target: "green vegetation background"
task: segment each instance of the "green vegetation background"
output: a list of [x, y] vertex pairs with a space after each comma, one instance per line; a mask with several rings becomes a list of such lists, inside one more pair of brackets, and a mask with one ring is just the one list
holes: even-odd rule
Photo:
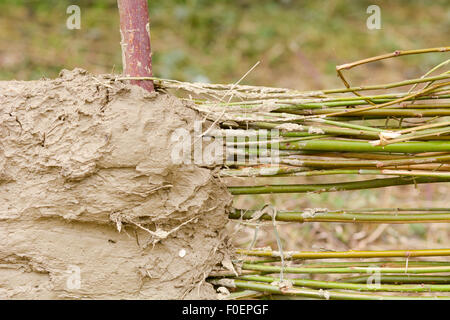
[[[315, 89], [341, 85], [335, 76], [335, 65], [394, 50], [430, 47], [446, 45], [450, 28], [450, 0], [440, 0], [354, 1], [350, 0], [319, 1], [273, 0], [149, 0], [155, 76], [191, 81], [234, 82], [259, 60], [262, 64], [247, 78], [247, 83], [290, 87], [301, 89]], [[37, 79], [43, 77], [55, 77], [62, 68], [82, 67], [92, 72], [100, 73], [121, 71], [120, 41], [116, 0], [0, 0], [0, 79]], [[437, 55], [430, 55], [426, 57], [406, 58], [394, 63], [379, 63], [367, 70], [351, 74], [356, 82], [396, 79], [422, 74], [443, 57]], [[382, 30], [368, 30], [366, 26], [367, 8], [372, 3], [381, 7]], [[72, 4], [80, 5], [81, 11], [81, 30], [70, 30], [66, 29], [67, 7]]]

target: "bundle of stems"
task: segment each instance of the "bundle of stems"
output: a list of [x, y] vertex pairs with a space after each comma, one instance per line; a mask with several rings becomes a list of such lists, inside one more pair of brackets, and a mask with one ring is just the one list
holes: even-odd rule
[[[225, 155], [226, 167], [219, 173], [223, 177], [276, 177], [341, 176], [376, 176], [377, 178], [321, 184], [269, 184], [249, 186], [230, 186], [231, 193], [237, 195], [247, 194], [321, 192], [364, 189], [412, 184], [446, 182], [450, 181], [450, 71], [444, 69], [450, 60], [445, 60], [421, 77], [388, 84], [352, 87], [343, 75], [343, 71], [363, 64], [403, 55], [448, 52], [450, 47], [400, 51], [351, 63], [337, 67], [338, 74], [346, 88], [306, 92], [251, 87], [236, 88], [232, 86], [220, 88], [236, 94], [240, 101], [221, 102], [198, 99], [195, 104], [213, 120], [221, 124], [222, 129], [210, 136], [224, 135], [229, 136], [237, 135], [233, 143], [227, 143]], [[367, 95], [365, 91], [393, 89], [402, 89], [396, 92], [386, 92]], [[275, 157], [267, 156], [267, 150], [262, 146], [279, 151]], [[251, 93], [251, 97], [243, 95], [243, 92]], [[209, 91], [215, 87], [206, 85]]]
[[[398, 51], [337, 66], [337, 74], [344, 86], [340, 88], [304, 92], [292, 89], [242, 85], [238, 83], [226, 85], [221, 84], [191, 83], [151, 77], [119, 78], [115, 80], [153, 80], [156, 90], [182, 92], [186, 100], [210, 122], [201, 136], [221, 143], [217, 157], [222, 162], [217, 175], [228, 184], [229, 191], [234, 195], [349, 191], [394, 186], [450, 182], [450, 71], [448, 67], [450, 59], [444, 60], [420, 76], [395, 82], [358, 86], [351, 85], [344, 75], [344, 71], [366, 64], [403, 56], [424, 54], [447, 55], [450, 47], [441, 47], [415, 50]], [[223, 272], [210, 279], [214, 284], [232, 288], [230, 299], [238, 299], [281, 295], [328, 299], [391, 299], [450, 298], [449, 294], [441, 296], [437, 292], [450, 293], [450, 263], [446, 261], [408, 261], [412, 257], [450, 257], [450, 249], [326, 252], [301, 251], [297, 252], [282, 252], [278, 238], [279, 251], [238, 249], [240, 275]], [[450, 208], [377, 209], [353, 210], [312, 210], [280, 211], [275, 208], [271, 211], [235, 209], [228, 216], [242, 223], [263, 223], [268, 221], [276, 227], [277, 221], [300, 223], [318, 222], [403, 224], [410, 223], [450, 223]], [[260, 183], [255, 185], [235, 184], [244, 178], [271, 178], [275, 181], [286, 179], [295, 183]], [[349, 259], [383, 259], [383, 262], [352, 261], [303, 264], [304, 259]], [[381, 263], [377, 270], [380, 275], [379, 286], [370, 286], [364, 283], [372, 279], [366, 272]], [[332, 183], [308, 183], [310, 176], [333, 177]], [[329, 275], [333, 281], [298, 278], [298, 274], [309, 275]], [[354, 277], [336, 278], [336, 274], [358, 274]], [[388, 261], [394, 257], [402, 257], [403, 261]], [[301, 258], [302, 265], [291, 265]], [[269, 275], [280, 272], [280, 278]], [[302, 176], [306, 182], [298, 184]], [[414, 296], [401, 294], [414, 292]]]
[[[235, 84], [227, 85], [182, 82], [171, 80], [151, 78], [160, 90], [174, 89], [187, 92], [196, 109], [207, 118], [220, 126], [220, 130], [206, 129], [203, 135], [214, 138], [227, 136], [227, 142], [223, 154], [224, 166], [220, 173], [221, 177], [322, 176], [326, 175], [387, 176], [387, 179], [371, 179], [347, 183], [335, 183], [329, 187], [318, 185], [275, 185], [236, 187], [230, 186], [231, 194], [315, 192], [372, 188], [410, 184], [445, 182], [450, 181], [450, 80], [449, 59], [443, 61], [420, 77], [389, 83], [364, 86], [351, 86], [344, 76], [343, 71], [365, 64], [407, 55], [428, 54], [446, 54], [450, 47], [440, 47], [415, 50], [399, 51], [346, 64], [337, 67], [338, 76], [343, 80], [344, 88], [302, 92], [296, 90]], [[267, 148], [279, 151], [276, 157], [267, 156]]]
[[[450, 249], [376, 251], [318, 252], [280, 252], [263, 249], [258, 250], [237, 250], [243, 259], [235, 262], [241, 271], [238, 276], [233, 272], [211, 274], [209, 280], [213, 284], [230, 288], [233, 292], [226, 299], [241, 299], [271, 296], [296, 296], [305, 298], [328, 299], [361, 300], [370, 299], [450, 299], [450, 260], [416, 260], [425, 257], [444, 257], [450, 255]], [[383, 259], [376, 261], [320, 261], [324, 259], [335, 259], [338, 258], [360, 258]], [[289, 261], [289, 265], [280, 264], [281, 255]], [[387, 260], [393, 257], [402, 257], [406, 260]], [[314, 259], [320, 262], [304, 262], [308, 259]], [[317, 278], [321, 277], [326, 276], [327, 280]], [[251, 256], [255, 257], [249, 260]]]

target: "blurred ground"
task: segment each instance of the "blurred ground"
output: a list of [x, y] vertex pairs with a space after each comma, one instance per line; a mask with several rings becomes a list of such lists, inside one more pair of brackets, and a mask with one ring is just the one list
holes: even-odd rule
[[[336, 65], [400, 49], [413, 49], [448, 45], [450, 25], [450, 4], [448, 0], [436, 1], [401, 0], [397, 1], [356, 1], [234, 0], [165, 0], [150, 1], [152, 44], [154, 51], [154, 71], [156, 76], [188, 81], [235, 82], [258, 61], [262, 63], [242, 82], [248, 84], [288, 87], [303, 90], [340, 87], [335, 71]], [[0, 0], [0, 80], [17, 79], [26, 80], [57, 76], [60, 70], [81, 67], [95, 73], [121, 73], [121, 58], [117, 8], [115, 0]], [[448, 224], [424, 225], [420, 224], [399, 226], [320, 224], [310, 224], [281, 226], [285, 246], [287, 250], [302, 249], [415, 248], [448, 247], [450, 235]], [[330, 208], [405, 207], [449, 207], [449, 187], [445, 183], [429, 186], [411, 186], [354, 192], [246, 197], [236, 197], [236, 206], [258, 208], [271, 201], [281, 209], [300, 209], [310, 207]], [[352, 84], [381, 83], [420, 76], [443, 59], [438, 53], [424, 56], [415, 56], [378, 63], [347, 73]], [[66, 29], [66, 9], [71, 3], [81, 7], [81, 30]], [[380, 30], [368, 30], [366, 26], [367, 7], [372, 4], [380, 5], [382, 22]], [[270, 227], [261, 229], [258, 246], [274, 245]], [[239, 245], [249, 245], [252, 234], [245, 228], [236, 239]], [[315, 179], [299, 179], [299, 183]]]

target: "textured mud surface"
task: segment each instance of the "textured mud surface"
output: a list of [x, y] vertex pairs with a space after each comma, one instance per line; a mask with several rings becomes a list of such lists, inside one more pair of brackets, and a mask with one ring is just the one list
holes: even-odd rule
[[63, 71], [59, 79], [27, 82], [0, 82], [0, 298], [51, 299], [78, 298], [123, 298], [152, 299], [217, 298], [212, 286], [203, 281], [213, 267], [227, 258], [226, 213], [231, 203], [231, 197], [224, 186], [214, 178], [211, 170], [191, 164], [174, 165], [170, 159], [172, 132], [178, 128], [194, 129], [194, 121], [203, 119], [198, 113], [176, 98], [162, 94], [150, 94], [138, 87], [110, 81], [104, 76], [92, 76], [81, 70]]

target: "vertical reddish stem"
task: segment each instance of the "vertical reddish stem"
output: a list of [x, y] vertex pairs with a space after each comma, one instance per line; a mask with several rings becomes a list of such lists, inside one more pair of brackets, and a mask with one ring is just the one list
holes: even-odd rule
[[[148, 10], [148, 4], [147, 0], [118, 0], [118, 4], [120, 17], [120, 25], [123, 67], [123, 71], [126, 76], [135, 77], [152, 77], [152, 64], [150, 38], [150, 28]], [[145, 80], [132, 80], [131, 83], [138, 85], [149, 91], [154, 91], [153, 81]]]

